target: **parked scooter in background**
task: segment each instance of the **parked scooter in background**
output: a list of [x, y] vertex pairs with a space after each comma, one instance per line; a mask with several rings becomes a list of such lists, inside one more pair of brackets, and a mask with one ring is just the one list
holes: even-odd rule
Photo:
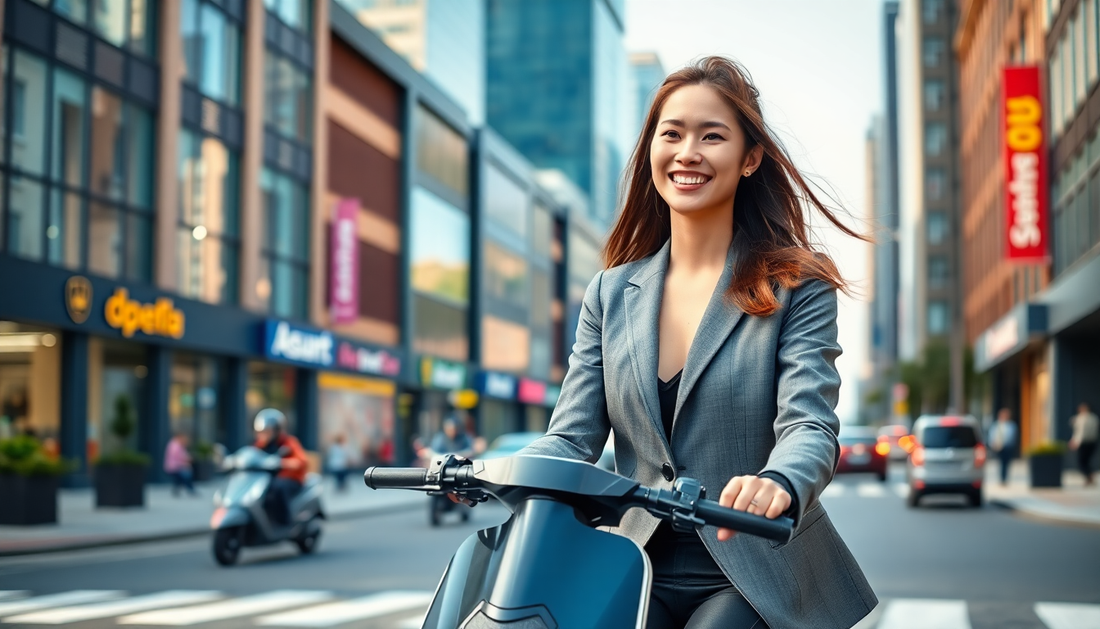
[[253, 446], [247, 446], [225, 458], [222, 468], [229, 472], [227, 485], [215, 495], [215, 510], [210, 523], [214, 533], [212, 550], [216, 561], [223, 566], [233, 565], [238, 559], [241, 548], [269, 545], [285, 541], [294, 542], [302, 554], [315, 552], [322, 531], [321, 520], [325, 517], [321, 505], [322, 484], [318, 474], [308, 474], [300, 492], [293, 496], [290, 503], [291, 522], [287, 525], [278, 524], [272, 517], [269, 508], [269, 488], [282, 466], [281, 454], [269, 454]]
[[423, 629], [522, 627], [529, 629], [644, 629], [652, 579], [651, 567], [643, 549], [631, 539], [596, 529], [616, 525], [629, 508], [642, 508], [686, 532], [705, 525], [720, 526], [782, 542], [790, 540], [794, 521], [784, 516], [772, 520], [723, 507], [704, 497], [705, 491], [696, 480], [680, 477], [673, 491], [645, 487], [636, 482], [584, 462], [540, 456], [518, 456], [472, 461], [450, 455], [435, 457], [428, 468], [367, 468], [363, 478], [372, 489], [395, 488], [445, 495], [451, 493], [478, 503], [491, 494], [513, 513], [506, 523], [475, 533], [464, 542], [449, 563], [422, 625]]

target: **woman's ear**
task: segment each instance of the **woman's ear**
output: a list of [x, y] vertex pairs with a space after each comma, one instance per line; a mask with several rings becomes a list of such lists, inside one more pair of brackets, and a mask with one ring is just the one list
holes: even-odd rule
[[744, 166], [741, 170], [746, 171], [754, 172], [761, 166], [763, 155], [763, 149], [762, 145], [758, 144], [751, 148], [746, 158]]

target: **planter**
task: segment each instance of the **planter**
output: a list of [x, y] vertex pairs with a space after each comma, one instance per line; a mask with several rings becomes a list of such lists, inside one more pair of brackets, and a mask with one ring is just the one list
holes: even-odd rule
[[1060, 454], [1044, 454], [1040, 455], [1031, 455], [1028, 459], [1031, 487], [1061, 487], [1064, 457]]
[[95, 479], [96, 507], [144, 507], [144, 489], [146, 474], [146, 466], [131, 464], [102, 464], [95, 467]]
[[198, 460], [193, 463], [194, 476], [193, 480], [197, 482], [214, 480], [216, 472], [216, 466], [212, 460]]
[[57, 502], [58, 480], [57, 476], [24, 476], [5, 474], [0, 476], [0, 525], [25, 525], [52, 524], [57, 522]]

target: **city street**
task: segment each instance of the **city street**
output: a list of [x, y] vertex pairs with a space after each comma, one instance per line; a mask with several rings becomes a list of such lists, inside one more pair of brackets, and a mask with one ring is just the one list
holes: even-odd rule
[[[454, 520], [437, 530], [429, 527], [424, 509], [329, 523], [318, 555], [300, 558], [291, 546], [246, 551], [241, 564], [228, 570], [215, 566], [205, 538], [0, 560], [0, 603], [0, 616], [4, 625], [65, 624], [79, 629], [119, 625], [200, 625], [211, 628], [259, 625], [276, 626], [418, 627], [419, 616], [451, 552], [467, 534], [507, 517], [499, 505], [481, 505], [468, 525]], [[950, 497], [927, 500], [919, 511], [906, 508], [900, 470], [894, 470], [887, 484], [859, 475], [838, 477], [823, 500], [835, 524], [861, 563], [883, 604], [860, 628], [1085, 629], [1100, 610], [1100, 530], [1031, 522], [991, 505], [977, 511]], [[1049, 603], [1085, 603], [1086, 607], [1063, 607]]]

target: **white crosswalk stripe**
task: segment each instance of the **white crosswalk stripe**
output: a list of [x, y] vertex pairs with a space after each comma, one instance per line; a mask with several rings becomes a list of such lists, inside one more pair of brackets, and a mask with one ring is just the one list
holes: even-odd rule
[[903, 499], [907, 498], [909, 494], [909, 486], [903, 482], [895, 482], [888, 485], [873, 481], [855, 484], [839, 483], [833, 483], [826, 487], [822, 494], [822, 498], [850, 497], [854, 495], [861, 498], [879, 498], [888, 497], [892, 494]]
[[184, 626], [220, 620], [227, 620], [293, 608], [323, 602], [333, 598], [332, 593], [325, 591], [278, 590], [266, 593], [189, 607], [178, 607], [124, 616], [118, 620], [119, 624]]
[[844, 495], [845, 493], [846, 486], [842, 484], [829, 484], [821, 494], [822, 497], [839, 497]]
[[257, 624], [293, 627], [329, 627], [353, 621], [378, 618], [419, 608], [426, 609], [432, 598], [432, 592], [422, 592], [390, 591], [352, 600], [329, 603], [257, 618]]
[[962, 600], [916, 599], [894, 599], [887, 604], [881, 619], [876, 625], [876, 629], [971, 629], [966, 602]]
[[28, 596], [29, 592], [22, 590], [0, 590], [0, 601], [24, 598]]
[[873, 483], [863, 483], [857, 486], [857, 495], [861, 497], [870, 497], [874, 498], [886, 496], [886, 492], [881, 484]]
[[63, 624], [96, 619], [108, 618], [150, 610], [209, 602], [221, 598], [221, 593], [214, 591], [189, 591], [177, 590], [102, 602], [40, 610], [11, 617], [5, 618], [3, 622], [25, 624]]
[[125, 592], [114, 590], [75, 590], [67, 592], [33, 597], [7, 602], [0, 602], [0, 619], [36, 610], [112, 600], [125, 596]]
[[895, 483], [893, 486], [893, 490], [895, 494], [899, 497], [904, 499], [908, 498], [910, 491], [909, 486], [905, 483]]
[[1100, 605], [1077, 604], [1067, 603], [1049, 603], [1041, 602], [1035, 604], [1034, 608], [1037, 615], [1049, 629], [1100, 629]]
[[395, 629], [421, 629], [424, 621], [424, 616], [417, 615], [398, 621]]

